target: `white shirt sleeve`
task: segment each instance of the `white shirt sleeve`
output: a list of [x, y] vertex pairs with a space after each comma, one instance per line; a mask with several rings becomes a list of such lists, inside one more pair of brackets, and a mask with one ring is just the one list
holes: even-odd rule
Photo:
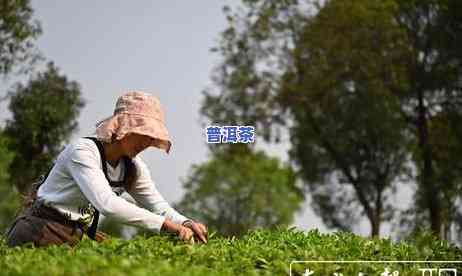
[[158, 191], [152, 179], [148, 168], [144, 162], [138, 157], [134, 159], [135, 164], [138, 169], [138, 178], [133, 188], [129, 193], [141, 206], [149, 210], [167, 218], [178, 224], [181, 224], [185, 221], [189, 219], [182, 215], [169, 205], [169, 204]]
[[82, 147], [80, 148], [75, 148], [70, 157], [67, 163], [67, 167], [71, 175], [89, 202], [104, 216], [113, 218], [121, 223], [133, 225], [145, 228], [157, 232], [161, 229], [165, 219], [165, 217], [146, 210], [135, 205], [116, 195], [112, 190], [101, 168], [101, 161], [100, 157], [95, 155], [92, 151]]

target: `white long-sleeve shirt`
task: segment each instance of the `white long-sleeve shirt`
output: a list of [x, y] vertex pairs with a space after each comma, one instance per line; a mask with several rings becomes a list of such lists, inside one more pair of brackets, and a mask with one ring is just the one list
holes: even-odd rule
[[[122, 223], [141, 227], [158, 232], [166, 218], [180, 224], [188, 219], [173, 209], [157, 190], [151, 178], [149, 170], [139, 156], [133, 159], [136, 168], [138, 177], [133, 189], [128, 193], [137, 201], [138, 206], [116, 195], [117, 190], [122, 188], [114, 188], [110, 186], [103, 172], [100, 154], [96, 145], [91, 139], [81, 138], [75, 142], [68, 145], [58, 156], [54, 166], [46, 180], [40, 187], [37, 194], [39, 200], [44, 200], [46, 205], [53, 207], [72, 220], [89, 224], [92, 220], [93, 206], [104, 216], [113, 218]], [[124, 176], [124, 162], [120, 161], [115, 169], [107, 162], [107, 173], [110, 181], [122, 181]]]

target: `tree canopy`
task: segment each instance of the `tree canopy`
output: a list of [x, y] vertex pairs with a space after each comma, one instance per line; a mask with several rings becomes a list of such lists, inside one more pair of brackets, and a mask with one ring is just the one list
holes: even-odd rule
[[36, 38], [41, 34], [42, 30], [40, 24], [37, 20], [33, 20], [33, 11], [29, 0], [0, 0], [0, 75], [6, 75], [13, 71], [15, 67], [21, 67], [26, 70], [35, 59], [40, 56], [33, 43]]
[[[377, 222], [390, 219], [390, 214], [382, 214], [380, 210], [393, 210], [393, 205], [386, 200], [400, 182], [410, 177], [419, 185], [414, 204], [418, 212], [427, 214], [422, 219], [414, 218], [419, 223], [426, 221], [435, 234], [442, 235], [446, 213], [451, 209], [443, 197], [444, 189], [456, 191], [456, 186], [452, 186], [437, 177], [438, 171], [444, 166], [431, 139], [438, 136], [430, 124], [441, 113], [453, 114], [450, 120], [437, 120], [447, 126], [460, 114], [462, 64], [460, 49], [462, 26], [460, 1], [448, 0], [400, 1], [396, 0], [374, 1], [367, 0], [294, 1], [255, 0], [242, 2], [242, 7], [233, 11], [226, 7], [228, 27], [222, 34], [220, 43], [215, 49], [223, 58], [213, 77], [215, 87], [206, 91], [201, 114], [214, 123], [227, 123], [256, 125], [260, 135], [268, 141], [278, 141], [278, 131], [282, 127], [289, 131], [291, 151], [290, 155], [304, 181], [310, 188], [314, 208], [329, 226], [347, 230], [358, 207], [371, 222], [372, 234], [377, 234]], [[417, 175], [411, 175], [412, 167], [417, 168]], [[454, 139], [454, 143], [460, 144], [461, 140]]]
[[277, 159], [269, 157], [262, 152], [253, 152], [248, 146], [235, 145], [215, 152], [210, 160], [202, 164], [194, 166], [190, 174], [184, 182], [186, 193], [177, 207], [185, 214], [208, 224], [210, 228], [217, 230], [222, 235], [242, 235], [251, 229], [260, 228], [273, 228], [290, 224], [293, 220], [295, 212], [299, 209], [304, 198], [301, 188], [297, 186], [295, 175], [291, 168], [281, 164]]
[[10, 140], [10, 150], [16, 153], [10, 167], [11, 181], [21, 193], [25, 193], [29, 187], [40, 175], [45, 173], [51, 168], [53, 160], [62, 149], [63, 144], [69, 140], [71, 134], [77, 129], [77, 119], [80, 111], [84, 104], [78, 82], [68, 80], [66, 76], [60, 74], [58, 68], [49, 62], [46, 71], [39, 73], [25, 85], [19, 84], [9, 92], [10, 103], [9, 108], [12, 114], [12, 118], [6, 121], [5, 134]]

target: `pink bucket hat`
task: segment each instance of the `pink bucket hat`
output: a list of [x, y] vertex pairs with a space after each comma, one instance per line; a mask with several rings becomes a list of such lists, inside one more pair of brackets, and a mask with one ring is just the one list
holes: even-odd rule
[[117, 101], [113, 116], [112, 116], [96, 124], [96, 135], [98, 139], [107, 142], [112, 142], [114, 139], [119, 140], [129, 133], [134, 133], [148, 136], [154, 138], [153, 146], [165, 150], [168, 154], [172, 143], [165, 125], [165, 119], [163, 110], [157, 97], [147, 93], [135, 91], [127, 93], [119, 97]]

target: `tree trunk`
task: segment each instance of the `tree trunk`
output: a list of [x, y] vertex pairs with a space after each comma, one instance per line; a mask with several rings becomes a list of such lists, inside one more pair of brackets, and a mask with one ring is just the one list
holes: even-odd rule
[[419, 144], [423, 165], [420, 172], [421, 180], [421, 184], [424, 190], [424, 199], [429, 212], [431, 224], [431, 231], [439, 237], [441, 237], [441, 226], [442, 222], [441, 217], [441, 207], [439, 191], [435, 182], [434, 184], [434, 176], [432, 160], [432, 151], [430, 143], [429, 145], [428, 132], [428, 123], [426, 115], [427, 111], [426, 107], [424, 105], [424, 91], [418, 91], [418, 114], [417, 125]]
[[371, 236], [372, 238], [379, 237], [380, 233], [380, 229], [381, 223], [380, 217], [374, 216], [374, 217], [370, 219], [371, 227]]
[[375, 182], [376, 194], [374, 208], [369, 218], [371, 225], [371, 236], [372, 238], [381, 236], [380, 235], [380, 230], [382, 218], [382, 212], [383, 208], [382, 203], [383, 190], [385, 186], [384, 179], [380, 179]]

